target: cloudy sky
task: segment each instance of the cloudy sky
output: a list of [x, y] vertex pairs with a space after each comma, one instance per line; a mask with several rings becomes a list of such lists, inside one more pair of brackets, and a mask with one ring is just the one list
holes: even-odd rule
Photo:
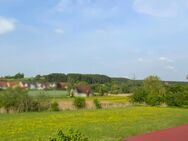
[[137, 79], [142, 79], [149, 75], [158, 75], [164, 80], [185, 80], [185, 77], [188, 72], [188, 0], [26, 0], [0, 0], [0, 75], [11, 75], [19, 72], [23, 72], [28, 76], [39, 74], [45, 74], [53, 72], [61, 72], [68, 73], [72, 72], [85, 73], [93, 73], [106, 74], [112, 76], [121, 76], [131, 78], [135, 75]]

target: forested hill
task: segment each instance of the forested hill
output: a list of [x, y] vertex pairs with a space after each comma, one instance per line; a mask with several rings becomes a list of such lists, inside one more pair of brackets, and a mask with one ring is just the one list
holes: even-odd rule
[[[143, 80], [133, 80], [123, 77], [111, 77], [106, 75], [96, 74], [87, 74], [71, 73], [67, 74], [61, 73], [53, 73], [46, 75], [37, 75], [34, 77], [29, 77], [31, 78], [24, 77], [24, 75], [23, 73], [19, 73], [13, 76], [9, 76], [1, 77], [0, 79], [3, 80], [8, 80], [15, 81], [13, 80], [21, 81], [25, 81], [42, 82], [67, 82], [72, 83], [85, 82], [89, 84], [98, 84], [113, 83], [111, 82], [118, 83], [133, 83], [138, 84], [138, 85], [143, 83]], [[188, 84], [188, 82], [178, 81], [162, 81], [169, 84]]]

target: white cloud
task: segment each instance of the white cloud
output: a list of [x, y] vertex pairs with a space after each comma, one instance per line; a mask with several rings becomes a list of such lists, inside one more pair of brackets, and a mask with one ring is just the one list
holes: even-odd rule
[[161, 57], [160, 56], [159, 61], [161, 61], [169, 63], [174, 62], [174, 60], [164, 57]]
[[152, 16], [159, 17], [175, 17], [187, 8], [186, 4], [187, 2], [187, 0], [155, 0], [135, 0], [133, 4], [133, 8], [136, 12]]
[[14, 30], [15, 30], [15, 22], [11, 20], [1, 17], [0, 18], [0, 34], [5, 34]]
[[57, 28], [53, 31], [56, 33], [60, 34], [64, 34], [64, 30], [60, 28]]

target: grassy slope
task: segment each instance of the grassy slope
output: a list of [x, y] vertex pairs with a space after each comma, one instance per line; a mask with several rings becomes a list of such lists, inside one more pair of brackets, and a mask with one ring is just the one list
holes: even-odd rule
[[51, 135], [59, 128], [63, 128], [74, 127], [79, 129], [93, 141], [116, 141], [121, 140], [125, 137], [148, 132], [165, 128], [172, 127], [179, 125], [188, 123], [188, 109], [168, 108], [146, 107], [131, 107], [133, 108], [111, 109], [106, 110], [80, 111], [54, 112], [36, 113], [27, 113], [7, 115], [6, 114], [0, 115], [0, 140], [3, 141], [24, 140], [29, 141], [35, 140], [40, 138], [42, 140], [46, 137]]

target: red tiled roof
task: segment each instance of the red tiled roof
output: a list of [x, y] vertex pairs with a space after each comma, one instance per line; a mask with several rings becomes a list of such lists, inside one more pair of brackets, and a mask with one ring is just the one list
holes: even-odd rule
[[0, 87], [7, 87], [7, 82], [0, 82]]
[[77, 86], [76, 88], [78, 92], [79, 93], [83, 93], [88, 94], [92, 93], [92, 90], [90, 86], [88, 85], [79, 85], [81, 86]]

